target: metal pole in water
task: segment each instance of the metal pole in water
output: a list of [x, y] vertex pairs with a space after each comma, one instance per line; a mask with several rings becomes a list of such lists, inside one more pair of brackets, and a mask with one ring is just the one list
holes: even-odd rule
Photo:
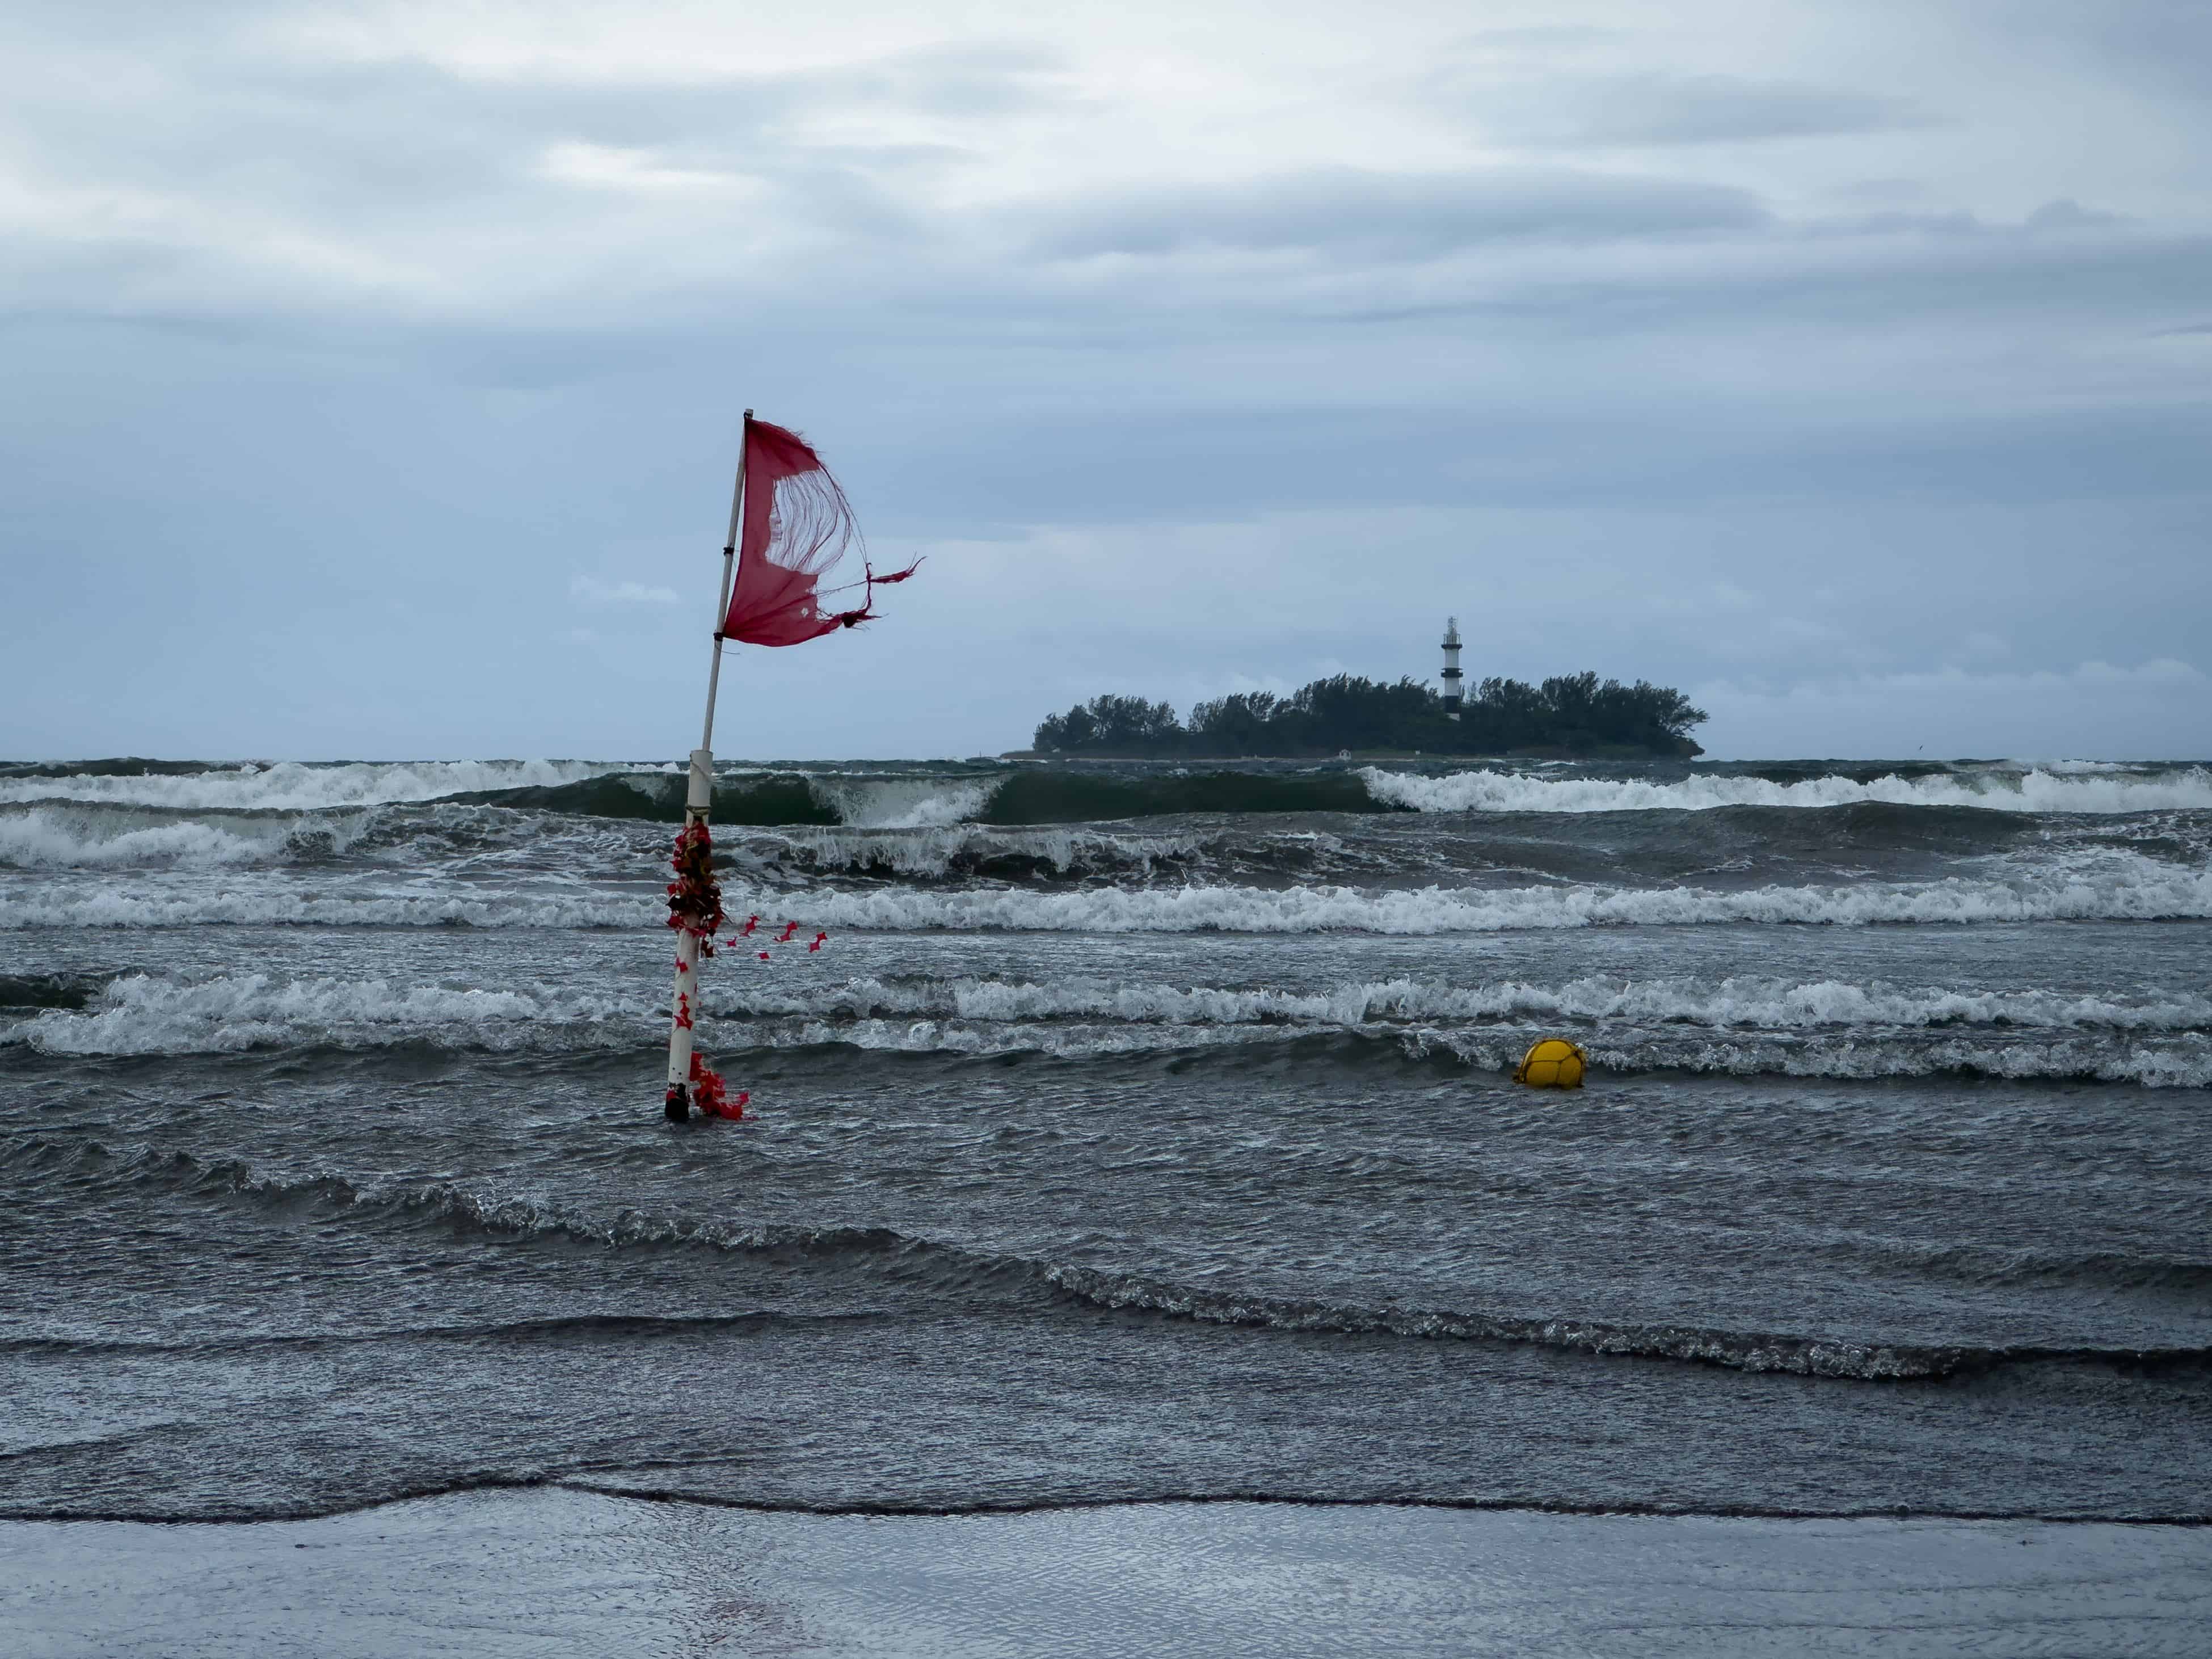
[[[665, 1115], [672, 1121], [684, 1121], [689, 1116], [689, 1083], [693, 1046], [693, 1024], [697, 1011], [699, 937], [687, 927], [678, 930], [677, 958], [668, 1060]], [[710, 750], [702, 747], [690, 752], [686, 800], [685, 827], [704, 821], [711, 805], [713, 761]]]
[[[710, 669], [701, 743], [689, 757], [684, 823], [686, 830], [707, 823], [711, 811], [714, 770], [711, 746], [720, 672], [744, 498], [744, 460], [753, 412], [745, 410], [714, 625]], [[685, 1121], [690, 1115], [690, 1077], [693, 1048], [693, 1025], [697, 1015], [699, 938], [687, 927], [678, 930], [665, 1103], [665, 1116], [672, 1121]]]

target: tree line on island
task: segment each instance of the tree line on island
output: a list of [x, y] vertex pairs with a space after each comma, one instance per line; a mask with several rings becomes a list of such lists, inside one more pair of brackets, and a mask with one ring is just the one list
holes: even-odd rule
[[1121, 757], [1296, 757], [1379, 750], [1448, 754], [1507, 754], [1532, 750], [1586, 755], [1692, 757], [1703, 751], [1687, 734], [1709, 717], [1678, 690], [1639, 680], [1631, 686], [1587, 672], [1547, 678], [1536, 686], [1510, 678], [1487, 678], [1464, 701], [1459, 720], [1448, 716], [1440, 694], [1408, 677], [1391, 684], [1343, 674], [1311, 682], [1290, 694], [1238, 693], [1196, 703], [1186, 725], [1170, 703], [1107, 694], [1045, 719], [1035, 730], [1035, 751]]

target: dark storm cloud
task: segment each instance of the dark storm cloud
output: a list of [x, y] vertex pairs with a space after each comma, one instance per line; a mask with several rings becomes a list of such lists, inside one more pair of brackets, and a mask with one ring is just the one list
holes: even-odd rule
[[1356, 251], [1419, 258], [1482, 243], [1513, 240], [1598, 242], [1753, 228], [1767, 222], [1768, 216], [1750, 191], [1695, 181], [1551, 170], [1486, 169], [1443, 175], [1397, 174], [1348, 168], [1317, 168], [1235, 184], [1172, 186], [1091, 198], [1047, 215], [1031, 245], [1048, 258], [1076, 258], [1109, 253], [1158, 254], [1201, 247]]

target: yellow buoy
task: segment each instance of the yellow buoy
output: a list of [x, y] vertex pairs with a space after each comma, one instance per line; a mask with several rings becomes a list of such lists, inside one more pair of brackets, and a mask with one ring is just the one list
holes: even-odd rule
[[1514, 1081], [1531, 1087], [1576, 1089], [1582, 1086], [1587, 1061], [1583, 1051], [1570, 1041], [1554, 1038], [1540, 1040], [1530, 1048], [1513, 1075]]

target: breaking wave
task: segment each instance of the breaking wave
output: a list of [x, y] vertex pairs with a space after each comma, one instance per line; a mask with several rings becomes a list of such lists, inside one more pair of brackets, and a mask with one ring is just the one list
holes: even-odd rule
[[831, 776], [810, 779], [810, 790], [848, 827], [866, 830], [928, 830], [956, 825], [981, 816], [1000, 780], [866, 779]]
[[[837, 874], [907, 880], [1069, 881], [1099, 878], [1149, 881], [1160, 873], [1188, 870], [1206, 859], [1232, 856], [1218, 838], [1192, 836], [1118, 834], [1072, 827], [1008, 830], [960, 823], [893, 834], [857, 830], [791, 830], [772, 836], [726, 837], [717, 844], [721, 854], [745, 871], [801, 875]], [[1332, 838], [1307, 836], [1260, 836], [1248, 848], [1238, 848], [1249, 862], [1265, 857], [1279, 842], [1311, 848]]]
[[[2004, 882], [1960, 878], [1842, 886], [1770, 885], [1735, 891], [1698, 888], [1630, 889], [1594, 884], [1494, 889], [1443, 887], [1380, 890], [1334, 884], [1272, 890], [1226, 884], [1054, 892], [1000, 889], [951, 891], [810, 890], [802, 896], [726, 883], [727, 908], [796, 910], [804, 924], [873, 931], [989, 931], [1299, 933], [1340, 932], [1416, 936], [1626, 926], [1964, 924], [2100, 920], [2182, 920], [2212, 918], [2212, 871], [2178, 870], [2136, 860], [2125, 866]], [[442, 894], [306, 892], [272, 884], [192, 891], [109, 881], [98, 885], [0, 895], [0, 929], [242, 924], [539, 927], [652, 927], [662, 921], [659, 899], [586, 890], [534, 891], [477, 888]]]
[[72, 1008], [50, 1008], [0, 1035], [0, 1042], [20, 1042], [47, 1054], [118, 1056], [138, 1054], [232, 1052], [311, 1042], [347, 1045], [397, 1042], [429, 1035], [451, 1046], [512, 1048], [530, 1043], [532, 1026], [559, 1025], [561, 1047], [629, 1046], [645, 1034], [640, 1018], [651, 1008], [626, 1007], [616, 998], [542, 986], [499, 991], [327, 978], [289, 981], [253, 973], [185, 983], [135, 975], [115, 980]]
[[416, 896], [377, 891], [359, 896], [307, 892], [270, 884], [186, 891], [111, 884], [94, 889], [0, 896], [0, 930], [40, 927], [116, 927], [247, 925], [567, 928], [657, 927], [665, 919], [665, 905], [657, 901], [582, 890], [547, 894], [480, 890]]
[[199, 810], [312, 811], [398, 802], [429, 801], [468, 792], [561, 786], [626, 769], [618, 763], [537, 760], [495, 761], [250, 764], [189, 771], [77, 772], [0, 777], [0, 802], [81, 801]]
[[[1482, 1073], [1508, 1074], [1536, 1037], [1562, 1034], [1557, 1025], [1498, 1024], [1469, 1029], [1377, 1023], [1334, 1028], [1295, 1024], [1211, 1024], [1085, 1022], [1012, 1024], [947, 1017], [717, 1021], [704, 1029], [718, 1052], [851, 1049], [868, 1053], [975, 1058], [1028, 1054], [1079, 1062], [1298, 1044], [1299, 1062], [1354, 1069], [1443, 1063]], [[2183, 1090], [2212, 1087], [2212, 1040], [2193, 1031], [2171, 1036], [1929, 1036], [1897, 1031], [1824, 1036], [1743, 1033], [1720, 1037], [1655, 1033], [1616, 1025], [1609, 1029], [1571, 1028], [1601, 1079], [1674, 1074], [1869, 1081], [1962, 1076], [2022, 1081], [2098, 1081]]]
[[[1004, 1024], [951, 1019], [855, 1019], [714, 1024], [706, 1032], [721, 1054], [755, 1049], [836, 1051], [973, 1058], [1029, 1054], [1079, 1062], [1298, 1044], [1301, 1066], [1320, 1061], [1352, 1068], [1444, 1062], [1472, 1071], [1508, 1074], [1534, 1039], [1559, 1031], [1534, 1024], [1515, 1030], [1362, 1026], [1323, 1036], [1311, 1027], [1267, 1025], [1224, 1027], [1167, 1024]], [[1954, 1077], [2027, 1081], [2097, 1081], [2179, 1090], [2212, 1087], [2212, 1042], [2191, 1033], [2174, 1042], [1927, 1039], [1856, 1036], [1813, 1040], [1747, 1035], [1723, 1040], [1600, 1034], [1575, 1030], [1599, 1078], [1671, 1074], [1867, 1081]]]
[[1478, 770], [1432, 777], [1367, 768], [1358, 774], [1378, 801], [1427, 812], [1580, 813], [1752, 806], [1825, 808], [1875, 803], [1919, 806], [1970, 807], [2020, 812], [2118, 814], [2172, 809], [2212, 809], [2212, 770], [2198, 765], [2148, 777], [2069, 769], [1989, 770], [1964, 775], [1905, 777], [1893, 775], [1863, 781], [1834, 775], [1786, 782], [1746, 775], [1700, 775], [1668, 782], [1615, 779], [1543, 779], [1510, 772]]
[[76, 804], [46, 804], [27, 807], [0, 806], [0, 868], [200, 868], [246, 866], [289, 859], [325, 857], [345, 852], [360, 838], [367, 820], [361, 812], [310, 815], [232, 813], [210, 820], [143, 808]]
[[892, 981], [863, 977], [829, 989], [802, 993], [708, 988], [705, 1011], [716, 1017], [930, 1017], [1006, 1023], [1076, 1018], [1185, 1025], [1297, 1024], [1352, 1026], [1385, 1022], [1491, 1021], [1556, 1018], [1799, 1030], [1842, 1027], [2050, 1027], [2070, 1030], [2212, 1031], [2212, 997], [2188, 992], [2118, 1000], [2038, 990], [1978, 992], [1735, 976], [1717, 981], [1586, 976], [1555, 987], [1510, 981], [1461, 988], [1402, 979], [1346, 983], [1318, 990], [1127, 983], [1093, 978], [1036, 982], [980, 978]]
[[[727, 823], [822, 823], [855, 828], [933, 828], [975, 821], [1012, 826], [1193, 814], [1379, 811], [1577, 813], [1750, 806], [1818, 808], [1867, 804], [1984, 808], [2031, 813], [2117, 813], [2212, 809], [2212, 768], [2072, 763], [1871, 773], [1865, 766], [1794, 778], [1733, 770], [1699, 771], [1670, 780], [1562, 775], [1559, 768], [1498, 763], [1445, 772], [1320, 765], [1239, 769], [1216, 763], [1211, 767], [1030, 766], [1013, 771], [954, 766], [939, 770], [730, 769], [717, 781], [715, 818]], [[0, 768], [0, 805], [70, 802], [200, 811], [313, 811], [380, 805], [452, 800], [625, 817], [680, 818], [684, 786], [678, 764], [563, 760], [215, 764], [136, 762]]]
[[[1510, 1069], [1534, 1033], [1569, 1031], [1602, 1071], [1622, 1076], [1660, 1071], [1861, 1079], [1963, 1073], [2012, 1079], [2082, 1078], [2185, 1088], [2212, 1085], [2212, 1000], [2193, 992], [2117, 999], [2031, 990], [1978, 992], [1755, 979], [1643, 981], [1589, 976], [1553, 987], [1510, 981], [1461, 988], [1403, 980], [1346, 983], [1310, 990], [1064, 981], [860, 979], [800, 991], [711, 986], [702, 999], [702, 1035], [720, 1050], [837, 1049], [960, 1056], [1033, 1053], [1076, 1060], [1320, 1038], [1336, 1040], [1341, 1063], [1448, 1060], [1487, 1072]], [[0, 1041], [54, 1054], [222, 1054], [269, 1048], [377, 1048], [425, 1042], [448, 1048], [577, 1050], [647, 1048], [659, 1042], [665, 1014], [653, 995], [533, 985], [499, 990], [251, 974], [183, 982], [133, 975], [102, 985], [41, 983], [23, 999], [39, 1012], [0, 1030]]]
[[[723, 825], [824, 824], [857, 829], [936, 828], [969, 821], [1011, 827], [1123, 820], [1194, 814], [1242, 815], [1266, 812], [1384, 813], [1408, 810], [1377, 799], [1358, 776], [1343, 771], [1312, 769], [1285, 775], [1245, 771], [1188, 772], [1181, 769], [1136, 775], [1054, 768], [991, 774], [723, 773], [714, 791], [712, 817]], [[683, 780], [665, 769], [617, 772], [554, 786], [512, 787], [467, 793], [454, 798], [476, 803], [603, 816], [679, 822], [684, 811]]]
[[1207, 931], [1267, 933], [1346, 932], [1425, 935], [1609, 926], [1738, 923], [1858, 926], [1885, 923], [1954, 924], [2065, 920], [2205, 918], [2212, 915], [2212, 872], [2172, 872], [2021, 884], [1956, 879], [1917, 884], [1867, 884], [1851, 887], [1770, 886], [1736, 892], [1698, 889], [1626, 890], [1594, 885], [1491, 890], [1433, 887], [1382, 891], [1332, 885], [1279, 890], [1214, 885], [1049, 893], [1023, 891], [810, 893], [804, 906], [810, 923], [884, 931], [927, 929], [1166, 933]]

